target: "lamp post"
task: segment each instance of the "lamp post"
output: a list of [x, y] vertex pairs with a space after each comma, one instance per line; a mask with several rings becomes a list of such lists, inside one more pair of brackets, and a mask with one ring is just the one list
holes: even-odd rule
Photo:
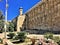
[[[8, 9], [7, 11], [8, 7], [8, 1], [6, 0], [6, 6], [5, 17], [5, 26], [4, 24], [5, 32], [5, 39], [6, 37], [6, 33], [7, 27], [6, 22], [7, 24], [7, 13]], [[0, 0], [1, 3], [2, 0]]]
[[6, 0], [6, 6], [5, 17], [5, 26], [4, 24], [5, 30], [5, 34], [4, 32], [5, 35], [4, 36], [6, 40], [6, 36], [7, 24], [7, 17], [8, 5], [8, 1]]
[[[5, 7], [6, 5], [5, 17], [5, 22], [4, 29], [5, 29], [4, 36], [4, 40], [3, 42], [5, 45], [6, 41], [6, 36], [7, 24], [7, 17], [8, 5], [8, 1], [6, 0], [6, 4]], [[0, 0], [1, 3], [2, 0]]]

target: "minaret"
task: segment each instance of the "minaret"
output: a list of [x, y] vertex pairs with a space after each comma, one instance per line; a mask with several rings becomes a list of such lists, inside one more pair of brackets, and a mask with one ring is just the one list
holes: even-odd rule
[[17, 32], [20, 32], [20, 28], [22, 27], [23, 15], [23, 8], [21, 7], [20, 6], [19, 11], [20, 13], [17, 20]]
[[20, 15], [23, 15], [23, 8], [21, 6], [20, 9], [19, 7]]

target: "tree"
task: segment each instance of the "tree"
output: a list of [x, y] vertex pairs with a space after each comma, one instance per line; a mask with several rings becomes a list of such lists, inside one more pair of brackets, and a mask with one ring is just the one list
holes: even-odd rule
[[4, 17], [2, 11], [0, 11], [0, 32], [3, 32], [4, 28]]
[[10, 32], [13, 32], [14, 30], [14, 24], [11, 22], [9, 22], [9, 28], [8, 28]]
[[0, 20], [0, 32], [3, 32], [4, 28], [4, 21]]
[[5, 16], [4, 18], [2, 11], [0, 11], [0, 20], [4, 20]]

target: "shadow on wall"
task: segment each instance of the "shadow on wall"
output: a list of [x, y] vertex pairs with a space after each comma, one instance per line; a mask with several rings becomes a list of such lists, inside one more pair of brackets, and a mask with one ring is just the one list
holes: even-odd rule
[[50, 32], [56, 34], [60, 34], [60, 31], [59, 31], [47, 30], [39, 29], [41, 30], [35, 29], [31, 29], [25, 30], [27, 29], [21, 29], [21, 31], [23, 31], [27, 32], [31, 34], [43, 34], [47, 32]]

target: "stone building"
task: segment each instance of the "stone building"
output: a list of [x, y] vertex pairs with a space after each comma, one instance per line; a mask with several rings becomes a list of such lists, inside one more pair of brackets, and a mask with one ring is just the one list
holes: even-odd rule
[[39, 2], [25, 13], [26, 17], [23, 27], [26, 29], [36, 29], [40, 30], [40, 29], [44, 30], [55, 31], [60, 31], [60, 0], [43, 0]]
[[17, 27], [16, 26], [17, 31], [20, 31], [20, 28], [24, 29], [25, 31], [25, 29], [28, 30], [39, 30], [38, 33], [40, 30], [40, 33], [42, 29], [44, 31], [42, 32], [47, 32], [47, 31], [59, 33], [60, 29], [60, 0], [42, 0], [39, 2], [25, 13], [24, 14], [23, 16], [22, 11], [23, 11], [21, 7], [20, 11], [20, 15], [18, 16], [16, 16], [18, 17], [14, 19]]

